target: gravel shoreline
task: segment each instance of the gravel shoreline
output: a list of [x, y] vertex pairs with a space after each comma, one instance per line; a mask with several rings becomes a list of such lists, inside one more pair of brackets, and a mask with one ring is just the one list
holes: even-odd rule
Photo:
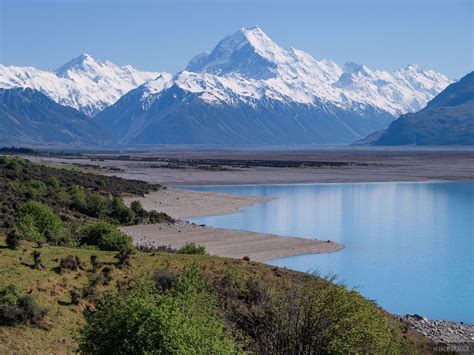
[[428, 318], [415, 314], [407, 314], [399, 319], [412, 329], [422, 334], [435, 342], [438, 346], [434, 351], [455, 351], [459, 353], [474, 353], [474, 325], [472, 324], [457, 323], [449, 321], [435, 320], [429, 320]]

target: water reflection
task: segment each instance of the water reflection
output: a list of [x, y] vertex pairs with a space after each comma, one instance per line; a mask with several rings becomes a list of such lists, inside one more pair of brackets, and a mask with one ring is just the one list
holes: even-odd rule
[[253, 206], [240, 213], [225, 216], [194, 218], [194, 222], [220, 227], [242, 229], [276, 234], [335, 240], [346, 245], [344, 250], [331, 254], [293, 257], [275, 260], [269, 263], [303, 271], [317, 269], [324, 274], [335, 273], [350, 286], [360, 285], [361, 292], [392, 312], [399, 313], [417, 312], [432, 318], [459, 320], [474, 322], [473, 230], [474, 210], [474, 183], [388, 183], [226, 186], [198, 187], [194, 189], [241, 194], [275, 196], [274, 200]]

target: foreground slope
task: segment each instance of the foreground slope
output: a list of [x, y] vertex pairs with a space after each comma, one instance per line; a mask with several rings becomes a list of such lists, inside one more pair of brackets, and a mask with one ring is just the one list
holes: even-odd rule
[[376, 135], [373, 145], [405, 145], [409, 144], [422, 145], [470, 145], [474, 144], [474, 71], [465, 76], [459, 81], [449, 86], [431, 101], [427, 105], [424, 109], [416, 113], [404, 115], [391, 124], [390, 127], [377, 138]]
[[11, 89], [0, 89], [0, 144], [7, 145], [44, 145], [53, 144], [78, 146], [89, 145], [100, 146], [108, 141], [107, 136], [84, 114], [72, 108], [58, 104], [39, 91], [27, 88], [15, 88]]
[[143, 85], [132, 91], [97, 116], [97, 123], [110, 130], [119, 143], [126, 144], [294, 144], [319, 144], [350, 143], [375, 130], [384, 128], [401, 113], [417, 110], [449, 83], [449, 79], [440, 74], [413, 66], [392, 73], [371, 70], [364, 66], [351, 64], [341, 67], [329, 60], [317, 60], [307, 53], [294, 49], [284, 49], [273, 42], [260, 28], [242, 29], [220, 41], [210, 53], [201, 53], [191, 60], [186, 69], [170, 79], [164, 76]]

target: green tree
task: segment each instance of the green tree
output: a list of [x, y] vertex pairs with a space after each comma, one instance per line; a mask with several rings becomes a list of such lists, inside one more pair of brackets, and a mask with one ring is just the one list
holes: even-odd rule
[[85, 192], [83, 188], [79, 186], [75, 185], [71, 188], [70, 196], [71, 206], [71, 207], [82, 213], [86, 213], [84, 212], [87, 211], [87, 197]]
[[111, 208], [110, 217], [116, 220], [123, 225], [130, 225], [134, 224], [135, 218], [135, 213], [129, 208], [125, 204], [122, 197], [118, 196], [115, 196], [112, 201]]
[[178, 278], [176, 286], [165, 292], [160, 293], [151, 281], [146, 280], [137, 283], [134, 288], [123, 293], [109, 294], [99, 301], [95, 311], [86, 316], [87, 323], [81, 332], [80, 349], [83, 353], [106, 354], [116, 353], [143, 354], [228, 354], [237, 352], [230, 338], [225, 332], [222, 322], [218, 316], [212, 295], [206, 291], [202, 278], [195, 265], [186, 269]]
[[85, 225], [78, 229], [77, 233], [79, 238], [79, 243], [82, 245], [91, 245], [98, 246], [102, 250], [118, 251], [123, 250], [131, 250], [133, 247], [131, 237], [118, 230], [117, 227], [109, 223], [102, 221]]
[[49, 206], [36, 201], [28, 201], [20, 207], [16, 221], [16, 227], [26, 239], [34, 242], [40, 245], [45, 242], [49, 242], [54, 244], [58, 244], [64, 236], [64, 230], [60, 219]]

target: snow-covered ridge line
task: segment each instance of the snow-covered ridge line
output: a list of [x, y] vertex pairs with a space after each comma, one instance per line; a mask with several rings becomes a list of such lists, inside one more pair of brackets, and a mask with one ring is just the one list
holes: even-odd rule
[[30, 67], [0, 66], [0, 87], [29, 87], [39, 90], [58, 103], [76, 108], [91, 117], [112, 105], [128, 92], [140, 86], [142, 109], [147, 110], [164, 90], [176, 87], [199, 96], [203, 101], [217, 105], [223, 103], [234, 105], [239, 103], [252, 104], [257, 100], [270, 99], [282, 102], [315, 105], [326, 103], [351, 111], [372, 107], [386, 111], [395, 117], [405, 113], [418, 111], [424, 107], [428, 101], [452, 82], [445, 76], [430, 70], [425, 71], [417, 65], [411, 65], [393, 72], [371, 69], [363, 65], [348, 62], [343, 66], [326, 59], [316, 59], [308, 53], [293, 48], [283, 49], [257, 26], [250, 28], [244, 28], [226, 37], [215, 46], [212, 51], [199, 54], [191, 60], [185, 70], [173, 76], [169, 73], [140, 71], [130, 66], [118, 66], [109, 61], [103, 62], [87, 54], [83, 54], [73, 59], [54, 71], [45, 71]]
[[6, 88], [21, 87], [27, 87], [39, 90], [58, 103], [78, 109], [90, 117], [94, 116], [99, 112], [116, 102], [122, 96], [131, 90], [144, 83], [160, 76], [172, 77], [167, 73], [140, 71], [129, 65], [125, 66], [118, 66], [109, 61], [103, 62], [87, 54], [83, 54], [68, 62], [55, 71], [48, 71], [30, 67], [5, 66], [0, 64], [0, 87]]
[[[410, 65], [394, 72], [372, 70], [363, 65], [348, 63], [342, 67], [327, 59], [317, 60], [309, 54], [293, 48], [283, 49], [274, 42], [258, 27], [244, 28], [220, 41], [212, 51], [199, 54], [190, 61], [185, 70], [203, 74], [191, 78], [185, 71], [176, 77], [176, 84], [181, 87], [196, 88], [201, 87], [203, 98], [212, 101], [218, 99], [230, 102], [235, 99], [228, 96], [229, 90], [242, 98], [260, 98], [264, 96], [297, 102], [311, 104], [317, 101], [328, 101], [338, 106], [349, 108], [362, 105], [370, 105], [384, 110], [395, 116], [405, 113], [420, 110], [433, 97], [451, 83], [447, 77], [431, 70], [424, 71], [417, 65]], [[221, 88], [221, 92], [216, 92], [217, 87]], [[245, 87], [245, 92], [237, 88]]]

